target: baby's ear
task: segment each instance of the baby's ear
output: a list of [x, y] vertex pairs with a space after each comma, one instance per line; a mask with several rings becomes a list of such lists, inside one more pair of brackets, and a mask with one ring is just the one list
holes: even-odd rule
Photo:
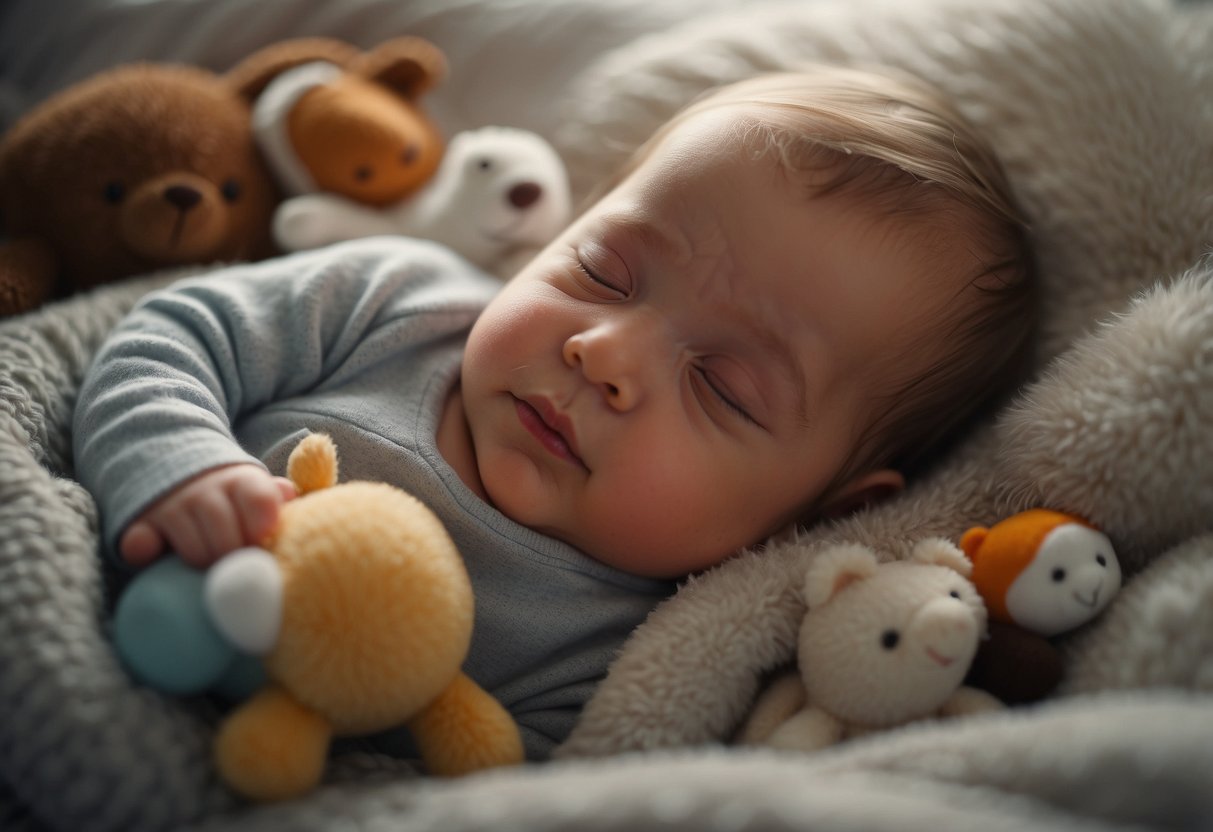
[[817, 556], [807, 571], [803, 592], [806, 603], [810, 610], [825, 603], [846, 587], [874, 575], [879, 565], [876, 555], [870, 548], [859, 544], [835, 546]]
[[841, 517], [868, 506], [878, 504], [904, 490], [905, 482], [903, 475], [893, 469], [880, 469], [857, 476], [846, 484], [825, 506], [822, 513], [825, 517]]

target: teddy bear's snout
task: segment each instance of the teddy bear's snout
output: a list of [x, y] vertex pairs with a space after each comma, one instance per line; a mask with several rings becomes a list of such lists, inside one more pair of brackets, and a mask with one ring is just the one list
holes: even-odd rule
[[202, 199], [202, 194], [196, 189], [186, 185], [177, 184], [167, 187], [163, 193], [163, 198], [180, 211], [184, 213], [197, 205]]

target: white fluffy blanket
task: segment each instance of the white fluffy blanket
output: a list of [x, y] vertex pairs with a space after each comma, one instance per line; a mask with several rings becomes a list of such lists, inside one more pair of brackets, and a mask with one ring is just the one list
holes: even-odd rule
[[[1030, 215], [1050, 298], [1036, 381], [1014, 404], [897, 501], [765, 551], [745, 554], [688, 584], [634, 634], [557, 762], [448, 782], [418, 780], [389, 760], [351, 753], [336, 760], [326, 787], [307, 800], [268, 809], [241, 808], [216, 782], [206, 759], [212, 714], [201, 703], [167, 700], [129, 684], [105, 642], [105, 580], [95, 556], [96, 518], [90, 497], [72, 480], [67, 426], [79, 376], [106, 330], [140, 293], [163, 279], [125, 284], [0, 325], [0, 828], [82, 830], [216, 829], [597, 830], [1213, 829], [1213, 260], [1213, 9], [1153, 0], [819, 0], [713, 14], [610, 50], [544, 110], [580, 189], [608, 170], [674, 108], [712, 84], [809, 60], [891, 63], [919, 73], [941, 86], [991, 136]], [[896, 558], [922, 535], [950, 535], [1037, 503], [1092, 517], [1111, 535], [1130, 577], [1114, 604], [1096, 623], [1063, 643], [1069, 672], [1059, 697], [1036, 707], [950, 722], [922, 723], [806, 756], [741, 750], [723, 744], [749, 705], [763, 672], [789, 659], [803, 606], [796, 592], [805, 564], [830, 541], [861, 540]]]

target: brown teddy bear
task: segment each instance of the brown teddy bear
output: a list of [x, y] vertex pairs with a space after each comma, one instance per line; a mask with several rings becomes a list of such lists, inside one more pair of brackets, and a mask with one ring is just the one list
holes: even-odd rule
[[0, 317], [25, 312], [52, 298], [171, 265], [261, 258], [273, 253], [270, 231], [272, 212], [279, 199], [275, 185], [255, 146], [250, 125], [250, 93], [239, 86], [240, 75], [221, 76], [199, 68], [161, 64], [133, 64], [103, 72], [57, 94], [27, 114], [0, 140], [0, 220], [8, 239], [0, 248]]
[[386, 41], [367, 53], [341, 41], [322, 38], [306, 38], [284, 41], [258, 53], [240, 66], [241, 85], [257, 94], [253, 118], [254, 133], [281, 186], [291, 195], [328, 191], [367, 205], [382, 206], [396, 203], [415, 192], [436, 174], [445, 146], [438, 128], [419, 105], [419, 98], [441, 80], [447, 70], [445, 57], [438, 47], [421, 38], [405, 36]]

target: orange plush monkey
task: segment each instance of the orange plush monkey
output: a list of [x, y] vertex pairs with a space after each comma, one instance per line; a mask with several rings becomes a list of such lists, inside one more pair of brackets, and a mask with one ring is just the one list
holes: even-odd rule
[[990, 621], [989, 636], [978, 653], [967, 681], [1010, 704], [1041, 699], [1059, 683], [1063, 670], [1059, 653], [1047, 639], [1090, 621], [1109, 604], [1122, 583], [1119, 563], [1108, 538], [1080, 517], [1044, 509], [1031, 509], [1009, 517], [989, 528], [973, 527], [962, 536], [960, 546], [973, 562], [971, 580], [986, 603]]

